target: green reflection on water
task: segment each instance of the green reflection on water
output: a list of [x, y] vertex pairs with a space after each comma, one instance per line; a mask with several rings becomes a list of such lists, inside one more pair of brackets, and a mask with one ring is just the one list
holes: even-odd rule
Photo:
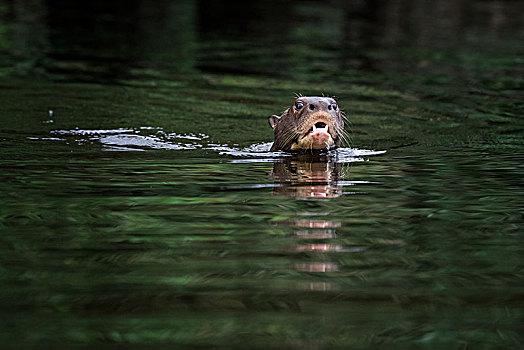
[[[1, 78], [0, 83], [0, 269], [2, 312], [0, 343], [3, 348], [95, 347], [336, 348], [517, 348], [522, 345], [522, 257], [523, 189], [522, 64], [520, 3], [468, 2], [462, 4], [389, 2], [383, 4], [351, 3], [254, 2], [245, 5], [188, 1], [173, 3], [81, 6], [79, 10], [57, 3], [16, 1], [0, 7]], [[351, 121], [352, 147], [388, 151], [349, 159], [268, 156], [238, 150], [273, 139], [266, 117], [291, 105], [294, 93], [335, 95]]]

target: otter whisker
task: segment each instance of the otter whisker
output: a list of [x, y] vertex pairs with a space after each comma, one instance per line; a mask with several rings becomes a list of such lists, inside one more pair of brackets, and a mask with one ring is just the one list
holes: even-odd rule
[[281, 150], [301, 149], [308, 152], [312, 152], [319, 149], [327, 149], [340, 146], [341, 142], [349, 142], [344, 126], [344, 121], [349, 125], [351, 124], [344, 113], [334, 105], [334, 99], [327, 97], [326, 93], [322, 91], [322, 97], [303, 97], [300, 93], [296, 92], [294, 94], [297, 99], [293, 105], [284, 110], [280, 117], [271, 117], [270, 123], [273, 127], [275, 136], [275, 140], [271, 148], [272, 151]]
[[347, 146], [351, 147], [352, 143], [351, 135], [350, 137], [348, 134], [344, 134], [344, 139]]
[[288, 129], [290, 130], [285, 130], [282, 135], [282, 138], [278, 144], [279, 144], [279, 148], [288, 148], [285, 146], [292, 143], [291, 141], [295, 138], [297, 134], [297, 130], [295, 129]]
[[348, 118], [345, 112], [341, 111], [341, 115], [344, 121], [350, 124], [351, 124], [351, 122]]

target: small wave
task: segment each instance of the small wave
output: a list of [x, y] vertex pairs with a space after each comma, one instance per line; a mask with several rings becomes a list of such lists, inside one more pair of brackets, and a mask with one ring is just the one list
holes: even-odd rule
[[[77, 143], [82, 144], [88, 140], [92, 142], [99, 142], [104, 146], [104, 150], [111, 151], [143, 151], [149, 149], [178, 150], [190, 150], [202, 147], [201, 141], [210, 136], [201, 133], [197, 134], [192, 133], [188, 134], [172, 133], [166, 134], [161, 127], [143, 126], [136, 128], [95, 129], [88, 129], [56, 130], [51, 131], [51, 134], [60, 136], [64, 138], [69, 137], [74, 138]], [[79, 138], [77, 136], [83, 136], [88, 138]]]
[[[179, 150], [183, 150], [196, 149], [201, 145], [191, 144], [169, 143], [165, 142], [160, 139], [155, 137], [139, 135], [129, 134], [119, 134], [121, 135], [116, 135], [102, 136], [99, 140], [102, 144], [110, 146], [118, 146], [121, 150], [123, 146], [124, 147], [136, 147], [158, 149]], [[133, 150], [132, 148], [129, 150]]]
[[[220, 147], [210, 148], [220, 152], [220, 154], [230, 155], [245, 158], [243, 159], [235, 159], [230, 162], [232, 163], [240, 163], [267, 162], [276, 161], [285, 157], [290, 157], [294, 155], [292, 153], [279, 151], [275, 152], [270, 152], [272, 142], [266, 143], [255, 144], [244, 148], [235, 148], [221, 145]], [[361, 162], [369, 160], [366, 157], [378, 155], [386, 153], [385, 150], [378, 151], [353, 148], [340, 148], [327, 152], [326, 156], [331, 160], [338, 163]]]
[[[203, 133], [190, 133], [186, 134], [174, 132], [166, 132], [160, 127], [143, 126], [136, 128], [92, 129], [52, 130], [51, 135], [61, 137], [47, 138], [30, 137], [30, 139], [66, 140], [71, 137], [80, 145], [87, 141], [100, 142], [106, 151], [144, 151], [148, 149], [177, 150], [190, 150], [199, 149], [215, 151], [221, 155], [232, 156], [237, 159], [230, 160], [231, 163], [246, 163], [277, 162], [287, 157], [293, 157], [292, 153], [280, 151], [274, 152], [270, 151], [273, 142], [256, 143], [243, 148], [237, 145], [219, 144], [208, 141], [209, 136]], [[338, 163], [360, 162], [369, 160], [368, 157], [387, 153], [383, 150], [379, 151], [354, 148], [339, 148], [323, 154], [331, 161]]]
[[120, 128], [117, 129], [83, 129], [61, 130], [55, 130], [51, 131], [51, 134], [66, 135], [66, 136], [71, 135], [80, 135], [84, 136], [95, 135], [118, 134], [132, 132], [136, 129]]

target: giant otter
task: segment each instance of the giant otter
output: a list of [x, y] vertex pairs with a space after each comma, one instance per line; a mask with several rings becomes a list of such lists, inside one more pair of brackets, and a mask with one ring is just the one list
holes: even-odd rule
[[274, 142], [270, 151], [311, 150], [324, 150], [339, 147], [344, 136], [344, 126], [343, 115], [335, 100], [328, 97], [307, 97], [301, 96], [296, 99], [293, 105], [286, 109], [281, 116], [274, 115], [269, 118], [269, 122], [274, 131]]

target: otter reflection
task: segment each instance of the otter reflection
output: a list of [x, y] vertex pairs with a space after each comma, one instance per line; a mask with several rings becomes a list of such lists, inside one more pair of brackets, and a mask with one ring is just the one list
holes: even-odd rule
[[292, 158], [283, 160], [283, 162], [274, 163], [273, 171], [271, 176], [276, 185], [273, 193], [291, 196], [301, 199], [310, 199], [333, 198], [341, 196], [342, 192], [342, 186], [337, 183], [340, 181], [342, 167], [340, 163], [331, 162], [327, 156], [298, 155]]
[[[341, 175], [342, 165], [325, 156], [301, 154], [274, 164], [271, 176], [275, 184], [273, 193], [279, 195], [286, 195], [302, 200], [326, 200], [338, 197], [342, 195]], [[296, 238], [296, 242], [292, 245], [287, 247], [288, 251], [294, 253], [305, 253], [303, 261], [295, 262], [289, 267], [294, 270], [307, 273], [336, 273], [339, 269], [339, 265], [331, 260], [331, 253], [345, 251], [344, 247], [338, 244], [335, 230], [343, 225], [340, 221], [329, 219], [329, 212], [308, 211], [297, 213], [297, 217], [274, 223], [278, 225], [294, 227], [293, 234]], [[317, 291], [329, 291], [337, 287], [328, 281], [312, 283], [308, 281], [297, 282], [296, 288]], [[314, 254], [309, 257], [308, 253]]]
[[[330, 242], [336, 239], [336, 234], [335, 229], [341, 226], [341, 222], [337, 220], [331, 220], [325, 216], [329, 213], [305, 212], [296, 214], [302, 216], [289, 220], [274, 222], [275, 225], [288, 226], [295, 228], [293, 234], [296, 238], [296, 243], [286, 247], [287, 251], [293, 253], [306, 253], [306, 260], [294, 263], [289, 267], [296, 271], [311, 273], [329, 273], [338, 271], [339, 267], [337, 263], [330, 261], [330, 254], [336, 252], [342, 252], [347, 250], [343, 246]], [[335, 287], [329, 282], [317, 283], [301, 282], [294, 286], [300, 289], [323, 291], [331, 290]], [[307, 253], [314, 253], [314, 260], [307, 259]]]
[[[295, 227], [294, 234], [296, 238], [296, 243], [288, 247], [288, 251], [294, 253], [314, 253], [314, 260], [307, 260], [293, 263], [291, 268], [296, 271], [321, 274], [337, 272], [339, 268], [338, 264], [332, 261], [330, 257], [331, 253], [344, 251], [344, 246], [330, 242], [336, 241], [336, 228], [341, 227], [341, 222], [337, 220], [331, 220], [322, 213], [308, 212], [301, 215], [307, 214], [308, 218], [296, 218], [290, 221], [280, 223], [283, 225], [287, 225]], [[314, 283], [304, 282], [296, 284], [296, 288], [317, 291], [327, 291], [335, 288], [331, 282]], [[317, 218], [310, 218], [315, 215]]]

